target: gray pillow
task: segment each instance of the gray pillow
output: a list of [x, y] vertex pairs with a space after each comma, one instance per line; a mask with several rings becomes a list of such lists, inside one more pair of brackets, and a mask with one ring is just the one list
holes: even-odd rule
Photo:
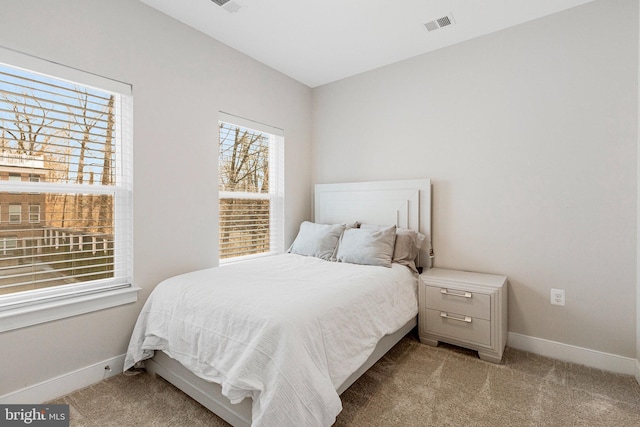
[[[403, 228], [396, 228], [396, 235], [392, 261], [404, 265], [417, 272], [415, 264], [415, 259], [417, 258], [418, 252], [426, 239], [426, 236], [414, 230]], [[362, 224], [360, 228], [367, 229], [381, 229], [381, 226], [369, 224]]]
[[339, 244], [336, 257], [339, 262], [378, 266], [391, 267], [392, 255], [393, 255], [396, 230], [395, 225], [387, 228], [350, 228], [344, 231]]
[[345, 229], [345, 224], [333, 224], [335, 225], [313, 223], [305, 220], [301, 225], [299, 232], [295, 240], [287, 252], [301, 255], [317, 257], [328, 261], [334, 260], [335, 250], [340, 237]]

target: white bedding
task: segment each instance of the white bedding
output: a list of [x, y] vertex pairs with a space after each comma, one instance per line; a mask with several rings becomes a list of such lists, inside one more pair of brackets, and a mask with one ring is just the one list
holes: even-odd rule
[[368, 358], [380, 338], [397, 330], [417, 314], [417, 276], [405, 266], [394, 264], [391, 268], [340, 263], [292, 254], [285, 254], [184, 274], [164, 281], [157, 286], [144, 306], [134, 329], [125, 361], [125, 370], [142, 360], [152, 357], [154, 350], [162, 350], [203, 379], [221, 384], [223, 394], [235, 403], [252, 396], [253, 426], [330, 426], [342, 408], [336, 389]]

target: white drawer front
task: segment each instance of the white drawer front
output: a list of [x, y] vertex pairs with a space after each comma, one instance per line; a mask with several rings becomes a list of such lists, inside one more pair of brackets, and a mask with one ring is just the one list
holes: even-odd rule
[[450, 312], [487, 320], [491, 320], [490, 309], [490, 295], [462, 290], [428, 285], [426, 287], [426, 304], [427, 308], [446, 312]]
[[425, 324], [424, 324], [426, 332], [439, 335], [444, 338], [448, 337], [471, 342], [487, 346], [491, 346], [491, 340], [490, 321], [466, 315], [457, 314], [453, 312], [449, 312], [438, 310], [426, 309], [426, 315]]

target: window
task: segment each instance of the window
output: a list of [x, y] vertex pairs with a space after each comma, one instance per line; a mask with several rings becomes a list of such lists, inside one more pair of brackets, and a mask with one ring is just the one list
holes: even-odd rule
[[[131, 86], [42, 60], [0, 47], [0, 175], [7, 177], [0, 181], [0, 204], [8, 206], [8, 221], [0, 224], [0, 319], [0, 331], [8, 330], [135, 301], [138, 289], [131, 285], [132, 263], [132, 213]], [[22, 218], [22, 205], [28, 218]]]
[[9, 223], [12, 224], [20, 224], [22, 220], [21, 218], [22, 206], [13, 204], [14, 205], [9, 205]]
[[[10, 174], [8, 178], [9, 181], [16, 182], [20, 182], [21, 180], [21, 175], [17, 174]], [[2, 139], [3, 145], [5, 140], [3, 137]]]
[[39, 223], [40, 221], [40, 205], [29, 205], [29, 222], [32, 223]]
[[284, 185], [284, 134], [282, 130], [220, 112], [219, 131], [219, 256], [221, 262], [271, 254], [282, 253], [284, 249], [283, 227]]
[[[30, 174], [29, 177], [29, 181], [32, 182], [40, 182], [40, 176], [32, 174]], [[37, 192], [33, 192], [32, 194], [37, 194]]]
[[7, 255], [8, 252], [17, 249], [17, 238], [13, 237], [2, 237], [4, 238], [0, 238], [0, 254], [3, 255]]

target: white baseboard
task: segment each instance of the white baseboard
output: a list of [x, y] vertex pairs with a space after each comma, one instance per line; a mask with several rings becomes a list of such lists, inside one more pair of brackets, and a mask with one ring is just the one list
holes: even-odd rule
[[508, 332], [507, 346], [551, 358], [583, 365], [607, 371], [630, 375], [635, 375], [640, 383], [640, 367], [637, 359], [612, 354], [552, 341], [510, 332]]
[[[8, 404], [40, 404], [57, 398], [99, 382], [105, 379], [123, 372], [125, 354], [112, 358], [42, 382], [5, 395], [0, 397], [0, 402]], [[109, 366], [109, 370], [104, 367]]]

